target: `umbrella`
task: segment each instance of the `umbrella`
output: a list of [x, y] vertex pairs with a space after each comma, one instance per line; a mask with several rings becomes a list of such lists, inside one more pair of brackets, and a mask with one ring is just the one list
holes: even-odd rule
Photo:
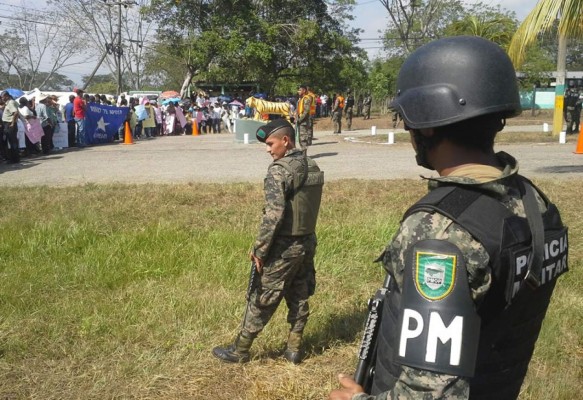
[[9, 93], [13, 98], [18, 98], [25, 94], [24, 93], [22, 90], [13, 88], [9, 88], [4, 90]]
[[180, 93], [179, 93], [175, 91], [164, 91], [166, 92], [162, 92], [159, 97], [163, 99], [174, 98], [180, 98]]
[[243, 107], [244, 105], [240, 102], [237, 100], [235, 100], [231, 102], [230, 101], [229, 105], [235, 105], [233, 106]]
[[175, 98], [170, 98], [163, 101], [162, 104], [165, 105], [169, 104], [170, 103], [180, 102], [181, 100], [181, 98], [179, 97], [173, 97]]

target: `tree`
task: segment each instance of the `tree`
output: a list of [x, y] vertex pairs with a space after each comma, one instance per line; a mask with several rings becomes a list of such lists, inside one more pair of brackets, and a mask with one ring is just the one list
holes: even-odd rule
[[73, 33], [73, 25], [68, 20], [61, 20], [59, 14], [50, 10], [35, 11], [29, 10], [14, 14], [8, 25], [9, 29], [1, 35], [0, 57], [4, 61], [6, 68], [4, 72], [13, 86], [25, 89], [31, 89], [35, 87], [46, 90], [63, 85], [70, 86], [58, 71], [63, 68], [81, 63], [72, 60], [82, 49], [81, 39]]
[[373, 61], [370, 69], [369, 78], [368, 90], [372, 93], [374, 98], [389, 98], [394, 96], [396, 92], [396, 82], [399, 71], [404, 60], [404, 58], [398, 57], [393, 57], [383, 61], [379, 60]]
[[[345, 23], [350, 16], [352, 0], [343, 0], [328, 4], [322, 0], [269, 0], [261, 1], [243, 0], [236, 2], [221, 0], [183, 0], [178, 4], [173, 0], [152, 0], [150, 6], [144, 9], [144, 13], [158, 22], [158, 35], [160, 42], [172, 43], [167, 46], [159, 46], [162, 51], [152, 58], [174, 57], [174, 63], [181, 66], [184, 76], [181, 87], [182, 94], [192, 81], [255, 82], [267, 91], [281, 93], [294, 92], [298, 83], [306, 82], [317, 88], [332, 86], [345, 88], [354, 77], [364, 75], [363, 63], [366, 57], [363, 51], [355, 47], [356, 31], [348, 28]], [[167, 70], [168, 61], [157, 61], [158, 67]]]
[[115, 78], [110, 74], [102, 74], [98, 75], [94, 75], [89, 84], [88, 83], [89, 74], [82, 77], [83, 84], [86, 85], [86, 91], [94, 93], [115, 93], [117, 89], [117, 83]]
[[509, 49], [509, 54], [517, 69], [523, 64], [528, 47], [538, 38], [539, 34], [550, 31], [559, 17], [559, 22], [557, 28], [559, 40], [559, 45], [557, 59], [557, 75], [555, 97], [555, 105], [553, 127], [553, 134], [558, 135], [563, 125], [562, 111], [566, 70], [566, 51], [568, 38], [583, 38], [583, 2], [579, 0], [540, 0], [519, 27], [512, 40]]
[[463, 11], [460, 19], [454, 21], [446, 28], [444, 32], [447, 36], [468, 35], [481, 37], [494, 42], [507, 49], [514, 33], [517, 29], [518, 23], [513, 12], [509, 12], [498, 7], [493, 7], [480, 3], [472, 5]]
[[453, 21], [458, 20], [463, 11], [462, 1], [458, 0], [379, 0], [389, 14], [389, 27], [385, 33], [385, 47], [391, 55], [406, 56], [418, 47], [428, 42], [444, 36], [444, 31]]
[[[59, 15], [59, 19], [72, 21], [76, 27], [74, 36], [84, 41], [83, 53], [89, 57], [100, 57], [106, 53], [109, 55], [104, 60], [105, 65], [109, 70], [113, 78], [117, 80], [118, 62], [118, 53], [121, 61], [119, 68], [126, 86], [133, 88], [139, 88], [144, 78], [144, 68], [143, 61], [146, 50], [144, 43], [153, 30], [153, 23], [145, 21], [139, 10], [149, 2], [145, 0], [104, 0], [100, 1], [88, 0], [47, 0], [47, 5]], [[121, 38], [119, 33], [121, 21]]]

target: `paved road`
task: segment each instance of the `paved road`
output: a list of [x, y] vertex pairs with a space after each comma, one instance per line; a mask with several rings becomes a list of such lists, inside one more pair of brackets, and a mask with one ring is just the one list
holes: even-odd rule
[[[91, 183], [170, 183], [199, 182], [261, 182], [271, 159], [264, 151], [264, 146], [258, 143], [245, 145], [234, 141], [233, 135], [227, 134], [197, 136], [172, 136], [139, 141], [132, 145], [114, 144], [95, 146], [82, 149], [61, 150], [50, 155], [24, 159], [20, 165], [0, 165], [0, 186], [35, 185], [64, 186]], [[398, 135], [395, 144], [377, 143], [366, 143], [364, 137], [371, 132], [362, 130], [338, 135], [316, 131], [316, 140], [308, 152], [325, 172], [328, 181], [348, 178], [377, 179], [417, 178], [421, 175], [432, 176], [430, 172], [415, 165], [413, 150], [407, 140]], [[573, 154], [575, 144], [534, 144], [500, 145], [496, 148], [510, 153], [518, 159], [521, 172], [532, 178], [541, 177], [555, 179], [581, 179], [583, 175], [583, 155]], [[377, 130], [378, 137], [387, 137], [388, 130]]]

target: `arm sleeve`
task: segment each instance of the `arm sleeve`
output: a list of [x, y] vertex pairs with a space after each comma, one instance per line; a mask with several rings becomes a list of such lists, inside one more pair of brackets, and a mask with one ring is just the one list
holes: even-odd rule
[[[489, 258], [486, 251], [480, 243], [474, 240], [468, 232], [446, 217], [438, 213], [432, 213], [418, 212], [405, 219], [383, 254], [382, 261], [385, 268], [395, 279], [395, 283], [402, 291], [405, 264], [408, 251], [416, 242], [426, 239], [437, 239], [450, 241], [456, 245], [464, 255], [468, 276], [468, 281], [473, 301], [478, 304], [482, 301], [491, 284], [491, 271], [489, 267]], [[432, 372], [403, 365], [395, 386], [390, 391], [374, 396], [363, 394], [355, 395], [352, 400], [411, 399], [436, 399], [440, 398], [457, 399], [467, 399], [469, 395], [469, 379], [464, 377]]]
[[310, 97], [308, 96], [304, 96], [301, 101], [303, 102], [303, 110], [302, 114], [298, 116], [298, 123], [300, 123], [300, 124], [308, 120], [310, 110], [311, 102]]
[[256, 238], [253, 250], [254, 255], [265, 261], [272, 243], [283, 220], [286, 200], [285, 195], [287, 186], [283, 167], [276, 165], [272, 165], [268, 171], [264, 186], [265, 201], [263, 213], [258, 234]]
[[381, 393], [375, 396], [363, 393], [354, 395], [351, 400], [416, 400], [420, 399], [429, 400], [445, 399], [456, 400], [469, 399], [469, 382], [467, 378], [431, 372], [404, 366], [397, 382], [392, 390]]

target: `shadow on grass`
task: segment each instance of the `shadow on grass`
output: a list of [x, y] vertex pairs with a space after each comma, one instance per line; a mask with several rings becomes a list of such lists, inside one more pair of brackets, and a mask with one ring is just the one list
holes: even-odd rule
[[[317, 332], [312, 331], [304, 336], [302, 347], [304, 352], [304, 359], [320, 355], [338, 343], [352, 343], [363, 330], [368, 310], [366, 308], [361, 311], [354, 309], [349, 312], [332, 315], [320, 330], [319, 328]], [[280, 348], [258, 354], [255, 359], [275, 359], [283, 357], [285, 349], [285, 343]]]

